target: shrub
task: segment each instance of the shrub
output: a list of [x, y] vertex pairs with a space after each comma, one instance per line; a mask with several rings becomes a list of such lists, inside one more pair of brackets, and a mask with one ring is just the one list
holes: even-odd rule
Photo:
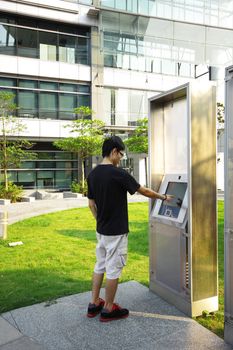
[[75, 193], [81, 193], [85, 196], [87, 196], [87, 180], [84, 181], [84, 188], [82, 185], [82, 181], [78, 182], [76, 181], [78, 180], [74, 180], [71, 185], [71, 191]]
[[18, 186], [12, 182], [9, 182], [8, 185], [8, 190], [6, 190], [4, 184], [2, 185], [0, 185], [0, 198], [7, 199], [9, 199], [14, 203], [19, 200], [23, 193], [23, 188], [22, 186]]

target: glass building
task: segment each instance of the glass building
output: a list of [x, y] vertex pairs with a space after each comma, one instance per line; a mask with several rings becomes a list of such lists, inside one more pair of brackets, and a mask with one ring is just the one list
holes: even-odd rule
[[[74, 155], [62, 152], [54, 148], [53, 141], [68, 135], [63, 126], [78, 117], [73, 113], [74, 108], [82, 105], [89, 106], [95, 111], [95, 117], [104, 121], [108, 130], [126, 137], [137, 125], [137, 121], [148, 116], [148, 98], [161, 92], [195, 79], [216, 80], [218, 102], [223, 102], [224, 69], [233, 63], [233, 1], [205, 0], [81, 0], [54, 1], [51, 5], [42, 2], [0, 1], [0, 89], [14, 92], [17, 105], [21, 108], [17, 112], [17, 116], [23, 119], [29, 129], [24, 136], [34, 142], [34, 151], [38, 153], [38, 160], [24, 162], [21, 169], [11, 169], [10, 174], [12, 179], [26, 188], [51, 188], [62, 189], [69, 188], [71, 182], [79, 172], [77, 160]], [[140, 180], [138, 170], [140, 161], [144, 161], [145, 154], [141, 158], [132, 156], [124, 166]]]

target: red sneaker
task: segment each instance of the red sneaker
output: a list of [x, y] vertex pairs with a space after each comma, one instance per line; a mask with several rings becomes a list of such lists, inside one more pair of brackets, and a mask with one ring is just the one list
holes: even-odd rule
[[103, 308], [101, 312], [100, 321], [103, 322], [107, 322], [120, 319], [127, 318], [129, 315], [129, 310], [125, 308], [121, 308], [119, 305], [114, 303], [111, 311], [107, 311], [109, 310]]
[[90, 303], [89, 304], [88, 306], [87, 317], [92, 318], [99, 314], [103, 308], [103, 307], [105, 303], [105, 301], [103, 299], [99, 298], [99, 303], [98, 305]]

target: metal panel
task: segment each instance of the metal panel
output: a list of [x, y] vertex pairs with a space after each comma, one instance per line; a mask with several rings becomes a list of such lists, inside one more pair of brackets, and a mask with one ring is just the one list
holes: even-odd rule
[[153, 253], [155, 261], [156, 273], [156, 280], [179, 292], [184, 292], [184, 287], [185, 261], [185, 249], [184, 238], [180, 229], [170, 226], [159, 223], [154, 223], [154, 231], [152, 231], [153, 239], [152, 237], [152, 242], [154, 249]]
[[211, 87], [198, 84], [198, 86], [192, 86], [191, 109], [191, 187], [192, 209], [192, 272], [193, 294], [193, 301], [203, 299], [217, 295], [217, 238], [216, 195], [216, 126], [215, 87]]
[[[215, 88], [211, 83], [204, 84], [198, 83], [187, 84], [157, 96], [149, 100], [150, 108], [150, 179], [152, 187], [157, 191], [160, 187], [163, 176], [169, 173], [177, 172], [187, 174], [188, 182], [188, 222], [185, 226], [177, 227], [172, 224], [158, 223], [151, 215], [150, 222], [150, 289], [174, 304], [184, 312], [191, 316], [200, 315], [204, 309], [211, 311], [216, 311], [218, 307], [217, 272], [217, 222], [216, 199], [216, 111]], [[151, 200], [151, 207], [155, 204]]]
[[177, 99], [169, 102], [164, 105], [164, 139], [167, 142], [164, 144], [165, 162], [165, 174], [174, 174], [181, 173], [187, 174], [187, 144], [188, 140], [187, 133], [187, 97]]
[[225, 298], [225, 321], [224, 338], [227, 343], [233, 344], [233, 214], [232, 216], [233, 210], [233, 66], [227, 68], [226, 71], [225, 108], [225, 162], [224, 160], [225, 168], [225, 190], [224, 194], [225, 206], [225, 218], [224, 237], [225, 253], [224, 260]]

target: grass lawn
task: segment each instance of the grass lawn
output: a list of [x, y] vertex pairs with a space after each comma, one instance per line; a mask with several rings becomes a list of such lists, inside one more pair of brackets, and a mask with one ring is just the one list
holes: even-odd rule
[[[25, 220], [9, 226], [7, 241], [0, 241], [0, 313], [20, 307], [37, 303], [43, 301], [50, 301], [63, 296], [91, 290], [91, 279], [95, 258], [95, 223], [88, 208], [79, 208], [45, 215]], [[123, 273], [121, 282], [135, 280], [147, 286], [149, 282], [148, 272], [149, 268], [148, 249], [148, 208], [146, 203], [129, 203], [130, 228], [128, 264]], [[223, 202], [219, 202], [219, 281], [220, 311], [209, 317], [202, 317], [196, 318], [199, 322], [223, 337], [223, 217]], [[24, 246], [8, 247], [8, 241], [23, 241]]]

